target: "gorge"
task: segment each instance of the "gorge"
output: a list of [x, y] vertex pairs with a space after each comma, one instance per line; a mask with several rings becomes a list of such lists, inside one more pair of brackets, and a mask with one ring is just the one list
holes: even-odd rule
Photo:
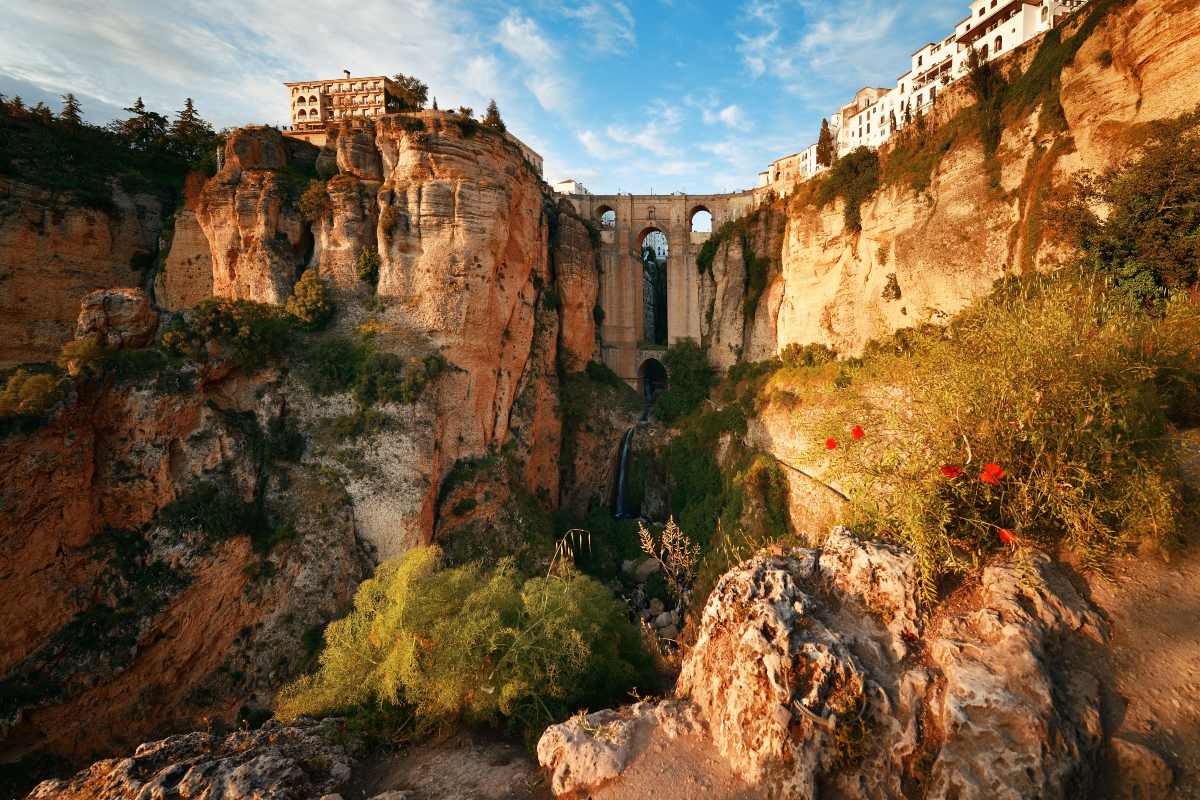
[[[1134, 797], [1200, 789], [1196, 750], [1154, 754], [1187, 738], [1195, 707], [1164, 712], [1174, 729], [1123, 729], [1110, 651], [1125, 641], [1120, 615], [1101, 608], [1091, 569], [1104, 559], [1194, 537], [1191, 436], [1197, 402], [1194, 277], [1163, 314], [1110, 331], [1088, 288], [1058, 286], [1087, 249], [1059, 217], [1080, 181], [1198, 136], [1200, 8], [1188, 0], [1095, 0], [1062, 27], [995, 62], [1006, 92], [991, 119], [966, 80], [943, 92], [921, 131], [845, 157], [823, 177], [727, 195], [557, 195], [510, 137], [459, 112], [418, 109], [332, 124], [321, 148], [261, 125], [229, 131], [217, 169], [183, 171], [169, 190], [106, 172], [98, 200], [0, 162], [0, 456], [0, 795], [40, 797], [360, 797], [413, 787], [365, 778], [393, 704], [375, 697], [311, 719], [308, 695], [355, 630], [332, 628], [402, 587], [413, 596], [454, 599], [462, 631], [493, 616], [467, 588], [510, 593], [505, 631], [560, 580], [616, 617], [595, 620], [565, 600], [586, 639], [626, 683], [579, 673], [590, 694], [544, 693], [554, 714], [531, 731], [515, 721], [533, 677], [500, 689], [474, 674], [452, 724], [491, 725], [536, 751], [544, 770], [522, 796], [640, 797], [660, 791], [648, 752], [722, 797]], [[939, 440], [905, 438], [940, 397], [939, 373], [965, 393], [964, 362], [1008, 365], [1045, 404], [994, 421], [1020, 401], [997, 389], [993, 416], [976, 394]], [[1096, 470], [1072, 485], [1096, 510], [1050, 501], [1067, 468], [1032, 489], [1034, 478], [1072, 460], [1050, 419], [1066, 408]], [[655, 230], [666, 238], [665, 345], [646, 321], [643, 241]], [[937, 494], [939, 519], [988, 517], [924, 537], [888, 499], [910, 485]], [[387, 617], [395, 642], [423, 642], [413, 602]], [[1004, 288], [1019, 296], [1029, 339], [985, 331], [1012, 309]], [[955, 364], [915, 364], [920, 386], [887, 371], [912, 353], [956, 354]], [[1031, 376], [1050, 361], [1034, 337], [1057, 325], [1062, 380]], [[1107, 352], [1129, 357], [1111, 370], [1142, 382], [1075, 401], [1099, 386]], [[404, 658], [372, 639], [375, 655], [417, 685]], [[1141, 515], [1155, 531], [1139, 538], [1109, 520]], [[1077, 531], [1113, 527], [1107, 552]], [[1102, 492], [1136, 482], [1153, 501]], [[1194, 554], [1185, 546], [1177, 568], [1195, 576]], [[943, 472], [913, 478], [920, 457]], [[710, 214], [712, 232], [692, 230], [698, 212]], [[1186, 696], [1194, 670], [1162, 702]], [[1162, 448], [1137, 451], [1146, 429]], [[436, 546], [437, 567], [414, 560]]]

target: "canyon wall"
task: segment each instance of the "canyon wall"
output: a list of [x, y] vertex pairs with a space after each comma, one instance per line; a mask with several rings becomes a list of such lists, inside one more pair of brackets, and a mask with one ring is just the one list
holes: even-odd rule
[[[995, 162], [989, 163], [978, 136], [970, 132], [958, 137], [932, 170], [928, 187], [918, 193], [905, 181], [886, 184], [862, 205], [862, 231], [847, 231], [841, 200], [819, 208], [804, 187], [774, 205], [774, 225], [758, 219], [748, 240], [756, 255], [771, 258], [770, 277], [751, 318], [745, 315], [745, 258], [741, 236], [722, 242], [701, 292], [704, 338], [716, 363], [725, 369], [740, 358], [754, 360], [774, 355], [790, 343], [823, 343], [842, 353], [857, 353], [867, 341], [906, 327], [945, 320], [986, 291], [1001, 276], [1056, 266], [1069, 254], [1043, 222], [1046, 201], [1067, 189], [1073, 177], [1083, 171], [1101, 172], [1125, 159], [1136, 146], [1142, 125], [1194, 110], [1200, 100], [1200, 6], [1178, 0], [1139, 0], [1117, 5], [1090, 33], [1061, 73], [1060, 87], [1047, 96], [1062, 103], [1062, 124], [1043, 125], [1041, 105], [1035, 105], [1005, 126]], [[965, 80], [938, 96], [942, 107], [925, 135], [934, 137], [969, 100]], [[1002, 63], [1011, 80], [1035, 61], [1044, 38], [1028, 43]], [[1101, 4], [1092, 2], [1055, 35], [1068, 43]], [[897, 147], [889, 145], [879, 153], [885, 174]]]
[[[561, 494], [580, 495], [574, 470], [562, 471], [562, 377], [587, 384], [583, 369], [595, 356], [596, 256], [590, 233], [501, 135], [454, 115], [426, 112], [338, 128], [322, 151], [260, 126], [233, 132], [216, 176], [191, 175], [165, 235], [153, 286], [156, 311], [133, 289], [87, 299], [77, 335], [114, 346], [100, 366], [78, 359], [63, 400], [43, 425], [5, 431], [0, 454], [0, 606], [10, 645], [0, 657], [0, 757], [7, 761], [50, 754], [72, 761], [121, 749], [150, 735], [203, 726], [205, 718], [232, 722], [240, 709], [270, 707], [273, 693], [310, 658], [322, 625], [339, 613], [376, 562], [435, 540], [453, 554], [516, 552], [539, 531], [542, 558], [554, 542], [548, 519]], [[114, 253], [153, 253], [158, 244], [161, 210], [133, 205], [120, 219], [66, 205], [57, 218], [45, 196], [19, 197], [22, 217], [0, 220], [6, 251], [52, 252], [34, 266], [43, 271], [64, 264], [63, 252], [90, 243], [65, 283], [28, 312], [48, 330], [12, 349], [14, 361], [52, 360], [71, 335], [83, 290], [106, 284], [139, 285], [143, 276], [113, 262]], [[231, 359], [227, 341], [209, 340], [196, 362], [177, 363], [162, 337], [209, 297], [282, 305], [309, 268], [326, 280], [339, 308], [330, 330], [310, 335], [294, 328], [287, 358]], [[341, 339], [402, 365], [444, 363], [412, 399], [363, 407], [353, 391], [318, 396], [306, 376], [310, 348]], [[107, 311], [133, 305], [163, 320], [138, 318], [138, 332], [114, 330], [126, 320]], [[314, 213], [298, 200], [315, 181], [328, 199]], [[377, 283], [359, 277], [362, 252], [378, 254]], [[34, 286], [38, 271], [24, 266], [5, 289]], [[607, 466], [611, 443], [598, 442]]]
[[128, 194], [115, 179], [111, 182], [111, 202], [101, 207], [85, 207], [60, 194], [13, 179], [0, 177], [0, 310], [0, 369], [24, 362], [52, 361], [71, 336], [81, 299], [91, 291], [114, 286], [139, 286], [157, 251], [165, 213], [160, 198], [147, 194]]

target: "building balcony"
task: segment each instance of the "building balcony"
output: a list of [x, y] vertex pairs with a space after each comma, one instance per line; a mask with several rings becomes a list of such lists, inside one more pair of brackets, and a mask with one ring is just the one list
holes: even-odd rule
[[991, 9], [987, 14], [972, 21], [971, 27], [957, 38], [959, 43], [966, 46], [972, 46], [1002, 21], [1006, 21], [1012, 15], [1008, 12], [1014, 12], [1024, 5], [1039, 5], [1029, 0], [1011, 0], [1000, 3], [995, 9]]

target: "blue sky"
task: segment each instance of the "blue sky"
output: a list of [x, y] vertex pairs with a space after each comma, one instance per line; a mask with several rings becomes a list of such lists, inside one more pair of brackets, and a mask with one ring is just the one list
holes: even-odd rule
[[833, 112], [863, 85], [892, 86], [920, 44], [947, 34], [968, 8], [958, 0], [860, 0], [841, 2], [810, 0], [639, 0], [524, 0], [517, 2], [430, 0], [275, 0], [137, 1], [42, 0], [8, 5], [0, 34], [0, 91], [35, 103], [74, 90], [94, 122], [110, 119], [139, 95], [155, 110], [173, 112], [191, 95], [202, 113], [219, 126], [287, 122], [287, 95], [281, 81], [337, 76], [344, 67], [359, 75], [404, 72], [425, 79], [442, 107], [467, 105], [479, 110], [494, 96], [510, 129], [545, 156], [547, 180], [575, 176], [596, 192], [718, 192], [750, 187], [768, 162], [813, 142], [822, 116]]

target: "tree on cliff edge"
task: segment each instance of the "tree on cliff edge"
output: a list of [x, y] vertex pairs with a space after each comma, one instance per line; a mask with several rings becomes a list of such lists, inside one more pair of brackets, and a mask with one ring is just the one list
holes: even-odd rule
[[502, 120], [495, 100], [494, 99], [489, 102], [483, 121], [484, 125], [498, 130], [502, 132], [506, 131], [506, 126]]
[[147, 109], [141, 97], [138, 97], [133, 106], [123, 109], [133, 115], [129, 119], [114, 121], [109, 128], [126, 140], [133, 149], [147, 151], [160, 144], [167, 132], [168, 120], [164, 115]]
[[59, 119], [71, 126], [78, 126], [82, 124], [81, 105], [73, 93], [67, 93], [61, 97], [63, 106], [59, 116]]
[[428, 100], [428, 86], [418, 78], [400, 73], [393, 75], [393, 80], [397, 85], [396, 101], [394, 111], [404, 111], [419, 110], [423, 108]]
[[828, 167], [832, 164], [834, 152], [832, 134], [827, 120], [823, 118], [817, 144], [816, 158], [818, 166]]
[[199, 115], [191, 98], [186, 98], [184, 108], [177, 113], [177, 118], [172, 124], [168, 134], [172, 149], [190, 163], [196, 162], [204, 158], [215, 145], [216, 137], [212, 125]]

